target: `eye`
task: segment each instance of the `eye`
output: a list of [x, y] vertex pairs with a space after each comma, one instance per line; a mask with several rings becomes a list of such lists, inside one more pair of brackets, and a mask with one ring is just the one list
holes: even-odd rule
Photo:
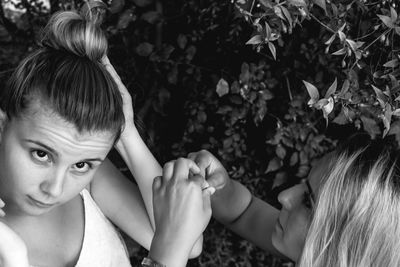
[[306, 192], [304, 192], [303, 199], [303, 201], [302, 201], [305, 206], [309, 209], [312, 209], [313, 208], [313, 204], [310, 193]]
[[35, 150], [31, 151], [31, 154], [34, 159], [40, 162], [51, 162], [51, 160], [49, 154], [47, 152], [40, 150]]
[[80, 173], [85, 173], [89, 171], [91, 168], [92, 170], [92, 164], [85, 162], [79, 162], [75, 164], [74, 163], [73, 168], [74, 170]]

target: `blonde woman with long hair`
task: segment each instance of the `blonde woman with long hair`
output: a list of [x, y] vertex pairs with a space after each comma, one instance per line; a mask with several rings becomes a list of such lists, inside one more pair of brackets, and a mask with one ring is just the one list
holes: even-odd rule
[[396, 267], [400, 265], [400, 164], [397, 151], [380, 140], [370, 140], [368, 135], [356, 135], [333, 152], [320, 159], [312, 169], [308, 177], [296, 185], [281, 192], [278, 197], [282, 209], [278, 210], [251, 194], [248, 189], [236, 181], [230, 179], [226, 171], [218, 160], [206, 150], [190, 154], [189, 158], [193, 160], [199, 165], [209, 184], [218, 189], [212, 197], [213, 216], [219, 221], [238, 234], [269, 252], [280, 254], [292, 260], [300, 267]]

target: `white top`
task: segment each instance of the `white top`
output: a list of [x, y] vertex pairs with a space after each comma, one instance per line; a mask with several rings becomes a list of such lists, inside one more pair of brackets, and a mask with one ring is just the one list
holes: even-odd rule
[[105, 216], [92, 198], [89, 192], [85, 189], [80, 193], [84, 202], [84, 212], [85, 218], [84, 235], [82, 247], [76, 267], [132, 267], [130, 263], [127, 251], [125, 244], [120, 235], [110, 221]]

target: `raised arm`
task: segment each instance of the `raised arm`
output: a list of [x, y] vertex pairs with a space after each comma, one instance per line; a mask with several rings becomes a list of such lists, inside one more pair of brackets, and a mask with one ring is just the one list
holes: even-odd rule
[[[125, 118], [125, 126], [117, 143], [115, 146], [130, 170], [136, 181], [139, 189], [131, 182], [124, 178], [120, 172], [110, 163], [106, 161], [96, 174], [96, 178], [92, 182], [92, 189], [94, 197], [105, 214], [119, 227], [130, 236], [136, 240], [146, 248], [149, 249], [152, 238], [154, 234], [155, 225], [154, 221], [152, 184], [155, 177], [162, 175], [162, 168], [149, 150], [137, 131], [133, 118], [133, 111], [131, 97], [115, 70], [106, 57], [103, 64], [112, 76], [117, 84], [123, 99], [123, 107]], [[199, 255], [202, 249], [202, 235], [191, 251], [190, 257], [195, 257]], [[147, 214], [143, 215], [143, 205]], [[142, 200], [139, 200], [141, 194]]]
[[264, 201], [256, 197], [243, 185], [237, 181], [231, 180], [226, 170], [218, 160], [208, 151], [203, 150], [198, 152], [189, 154], [189, 159], [192, 159], [200, 168], [208, 183], [217, 189], [216, 193], [211, 197], [211, 202], [213, 213], [213, 217], [237, 234], [250, 241], [259, 247], [267, 251], [275, 254], [279, 254], [273, 246], [271, 240], [277, 218], [278, 218], [279, 211]]

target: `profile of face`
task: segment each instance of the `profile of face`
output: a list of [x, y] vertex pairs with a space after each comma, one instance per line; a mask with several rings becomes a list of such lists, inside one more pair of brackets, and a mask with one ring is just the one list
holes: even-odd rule
[[297, 261], [301, 255], [310, 223], [312, 219], [312, 198], [311, 194], [317, 195], [321, 177], [326, 170], [329, 156], [325, 156], [317, 162], [311, 170], [306, 182], [303, 182], [287, 189], [283, 191], [279, 194], [278, 199], [282, 206], [272, 237], [272, 243], [278, 251], [292, 260]]
[[41, 105], [39, 101], [34, 101], [23, 115], [5, 120], [1, 134], [0, 153], [0, 198], [6, 203], [5, 212], [12, 214], [38, 216], [46, 213], [55, 207], [62, 205], [77, 196], [91, 181], [95, 172], [113, 146], [114, 134], [108, 131], [102, 132], [87, 132], [79, 133], [73, 125], [62, 118], [45, 105]]

